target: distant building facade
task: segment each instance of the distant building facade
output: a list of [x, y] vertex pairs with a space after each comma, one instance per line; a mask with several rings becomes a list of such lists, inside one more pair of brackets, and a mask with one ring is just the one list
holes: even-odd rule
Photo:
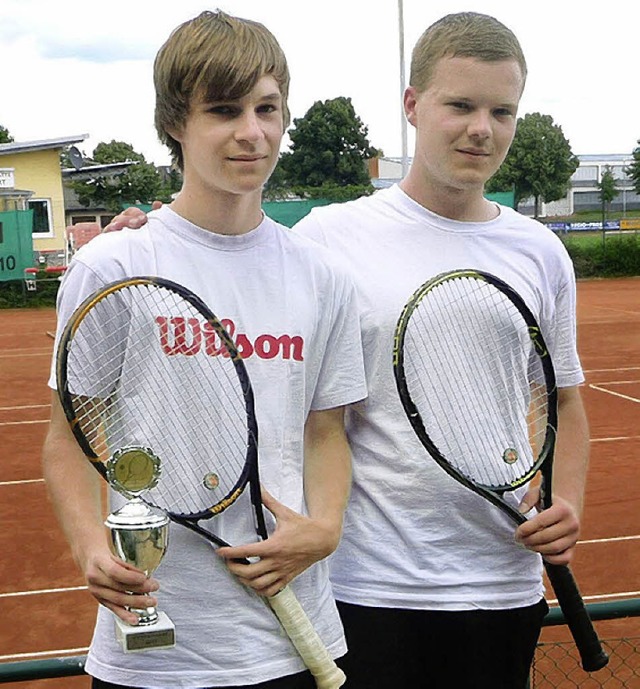
[[[610, 206], [610, 210], [624, 213], [628, 210], [640, 210], [640, 196], [634, 191], [632, 179], [623, 171], [633, 163], [633, 155], [615, 154], [579, 155], [579, 166], [571, 177], [571, 186], [567, 196], [563, 199], [549, 203], [542, 203], [540, 217], [566, 216], [582, 211], [599, 210], [601, 206], [597, 184], [607, 168], [611, 169], [619, 193]], [[397, 157], [375, 159], [369, 162], [369, 168], [373, 186], [378, 189], [388, 187], [402, 179], [402, 159]], [[524, 199], [518, 206], [518, 210], [525, 215], [533, 215], [534, 211], [533, 199]]]
[[[3, 171], [0, 194], [0, 212], [15, 212], [30, 211], [32, 216], [31, 238], [32, 249], [37, 259], [42, 258], [40, 262], [56, 264], [64, 257], [65, 245], [65, 209], [60, 158], [63, 149], [85, 140], [89, 135], [82, 135], [23, 142], [13, 142], [0, 144], [0, 167]], [[31, 264], [34, 257], [24, 257]]]

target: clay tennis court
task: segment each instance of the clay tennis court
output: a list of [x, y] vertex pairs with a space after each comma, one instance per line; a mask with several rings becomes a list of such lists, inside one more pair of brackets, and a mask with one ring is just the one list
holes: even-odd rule
[[[48, 422], [50, 393], [46, 385], [53, 342], [47, 331], [55, 330], [54, 310], [0, 310], [0, 431], [1, 435], [0, 494], [0, 663], [86, 653], [91, 636], [96, 606], [86, 590], [47, 501], [40, 463], [40, 452]], [[579, 347], [587, 379], [583, 392], [591, 427], [591, 463], [582, 536], [573, 568], [586, 602], [601, 602], [640, 597], [640, 483], [637, 464], [640, 454], [640, 278], [579, 282], [578, 290]], [[595, 623], [602, 639], [640, 636], [640, 617]], [[79, 689], [90, 685], [86, 676], [5, 684], [9, 688]], [[545, 628], [542, 640], [561, 640], [570, 638], [565, 627]], [[626, 686], [640, 688], [640, 674]]]

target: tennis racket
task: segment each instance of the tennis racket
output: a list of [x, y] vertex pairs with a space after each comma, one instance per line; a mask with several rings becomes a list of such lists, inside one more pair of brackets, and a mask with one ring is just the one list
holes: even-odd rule
[[[67, 419], [78, 445], [100, 474], [113, 485], [133, 489], [152, 484], [139, 496], [148, 504], [163, 511], [173, 521], [196, 532], [218, 547], [229, 543], [199, 524], [232, 506], [248, 486], [256, 531], [261, 540], [268, 537], [261, 500], [258, 464], [258, 433], [252, 387], [240, 354], [226, 329], [201, 299], [181, 285], [155, 277], [137, 277], [113, 282], [86, 299], [75, 311], [61, 334], [56, 363], [58, 394]], [[345, 680], [292, 591], [287, 587], [267, 600], [320, 689], [339, 688]], [[154, 485], [150, 482], [144, 457], [153, 453], [161, 465]]]
[[[458, 270], [439, 275], [423, 284], [404, 307], [396, 328], [394, 346], [394, 373], [400, 398], [406, 414], [419, 439], [431, 456], [449, 475], [501, 509], [517, 524], [525, 523], [526, 517], [519, 512], [516, 498], [510, 492], [528, 482], [540, 471], [541, 501], [545, 509], [551, 505], [552, 470], [557, 426], [557, 391], [553, 365], [538, 323], [520, 296], [509, 286], [495, 276], [475, 270]], [[593, 627], [569, 567], [545, 563], [546, 571], [579, 651], [584, 669], [590, 672], [602, 668], [608, 660]]]

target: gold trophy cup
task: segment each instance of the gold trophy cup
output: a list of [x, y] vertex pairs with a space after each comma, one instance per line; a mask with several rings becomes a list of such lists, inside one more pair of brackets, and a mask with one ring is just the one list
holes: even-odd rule
[[[109, 515], [105, 523], [110, 532], [112, 549], [118, 557], [141, 570], [149, 577], [157, 568], [168, 548], [169, 518], [163, 513], [148, 506], [140, 497], [143, 492], [155, 486], [160, 474], [160, 460], [149, 448], [128, 447], [116, 451], [107, 463], [107, 477], [111, 487], [129, 499], [127, 503], [115, 512]], [[131, 626], [115, 616], [116, 636], [125, 652], [132, 652], [171, 647], [175, 646], [175, 627], [166, 614], [153, 607], [143, 609], [128, 608], [138, 615], [138, 624]]]

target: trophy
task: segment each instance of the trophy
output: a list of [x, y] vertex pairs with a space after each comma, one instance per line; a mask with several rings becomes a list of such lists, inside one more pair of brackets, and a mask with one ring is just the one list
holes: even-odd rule
[[[148, 506], [140, 497], [142, 493], [156, 485], [160, 474], [160, 460], [150, 449], [141, 447], [127, 447], [116, 451], [107, 463], [107, 479], [113, 488], [129, 500], [124, 506], [108, 516], [105, 524], [110, 530], [112, 549], [119, 558], [144, 571], [148, 577], [157, 569], [165, 553], [168, 544], [169, 520], [165, 514]], [[130, 610], [138, 615], [138, 624], [131, 626], [115, 616], [116, 636], [126, 653], [175, 646], [175, 627], [166, 614], [153, 607], [141, 609], [131, 607]]]

